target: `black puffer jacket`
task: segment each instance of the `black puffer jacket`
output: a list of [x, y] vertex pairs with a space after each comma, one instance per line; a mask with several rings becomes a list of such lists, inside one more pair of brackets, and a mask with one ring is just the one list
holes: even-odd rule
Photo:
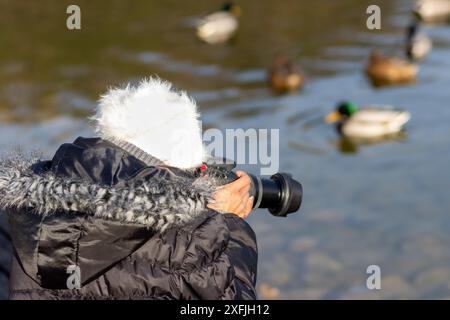
[[[21, 160], [4, 162], [0, 169], [0, 204], [9, 213], [14, 251], [10, 282], [10, 298], [16, 299], [255, 299], [257, 252], [255, 234], [245, 221], [232, 214], [222, 214], [206, 209], [206, 204], [211, 194], [210, 184], [203, 178], [195, 178], [184, 171], [163, 166], [147, 166], [136, 157], [113, 143], [97, 138], [78, 138], [74, 143], [62, 145], [51, 161], [39, 162], [32, 165]], [[79, 271], [81, 288], [77, 288], [77, 270]]]

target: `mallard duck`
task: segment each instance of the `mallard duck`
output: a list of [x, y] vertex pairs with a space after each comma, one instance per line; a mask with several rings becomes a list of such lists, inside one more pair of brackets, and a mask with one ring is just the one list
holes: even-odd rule
[[407, 32], [406, 52], [407, 56], [410, 60], [421, 60], [428, 54], [432, 47], [432, 42], [430, 38], [425, 34], [419, 31], [419, 27], [417, 23], [413, 23], [408, 27]]
[[450, 18], [450, 0], [420, 0], [416, 2], [415, 7], [413, 11], [422, 21], [427, 22], [439, 22], [448, 21]]
[[407, 111], [396, 110], [390, 107], [386, 107], [382, 108], [377, 106], [373, 106], [361, 109], [351, 102], [343, 102], [338, 105], [335, 111], [327, 115], [324, 122], [330, 123], [337, 122], [337, 130], [344, 136], [352, 138], [369, 139], [374, 139], [395, 134], [401, 131], [403, 127], [410, 119], [410, 115]]
[[388, 57], [375, 50], [371, 54], [366, 68], [366, 72], [374, 85], [377, 86], [381, 85], [398, 84], [413, 82], [416, 78], [419, 69], [417, 65], [402, 59], [395, 57]]
[[236, 32], [238, 28], [238, 17], [241, 11], [239, 6], [231, 2], [226, 2], [220, 11], [208, 15], [199, 20], [197, 27], [197, 36], [202, 40], [210, 44], [222, 43], [230, 39]]
[[295, 63], [288, 60], [285, 56], [281, 55], [277, 55], [274, 60], [272, 65], [268, 72], [268, 81], [273, 90], [277, 92], [284, 92], [297, 90], [299, 88], [304, 84], [304, 78], [301, 71], [299, 66]]

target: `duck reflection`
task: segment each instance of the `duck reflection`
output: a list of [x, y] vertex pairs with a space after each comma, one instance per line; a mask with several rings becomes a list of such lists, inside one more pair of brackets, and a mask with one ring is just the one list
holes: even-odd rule
[[338, 151], [344, 154], [356, 154], [361, 147], [393, 143], [404, 141], [407, 139], [407, 135], [406, 131], [403, 131], [387, 135], [374, 138], [360, 138], [341, 136], [337, 139], [332, 141], [331, 143], [336, 146]]

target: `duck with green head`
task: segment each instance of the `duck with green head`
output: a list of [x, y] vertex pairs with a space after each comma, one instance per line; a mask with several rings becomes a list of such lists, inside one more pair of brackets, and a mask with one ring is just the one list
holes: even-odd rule
[[360, 138], [365, 139], [378, 138], [398, 133], [410, 119], [410, 115], [407, 111], [396, 110], [389, 106], [371, 106], [359, 109], [357, 105], [351, 102], [342, 102], [337, 105], [336, 110], [325, 117], [325, 122], [330, 123], [337, 122], [337, 128], [340, 134], [347, 137]]

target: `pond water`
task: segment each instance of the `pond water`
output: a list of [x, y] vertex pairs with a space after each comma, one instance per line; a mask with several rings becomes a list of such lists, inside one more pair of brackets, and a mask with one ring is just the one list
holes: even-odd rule
[[[195, 40], [191, 19], [221, 5], [216, 1], [77, 1], [82, 10], [82, 31], [68, 31], [65, 26], [67, 1], [24, 2], [0, 0], [0, 151], [4, 154], [19, 144], [24, 149], [39, 149], [50, 157], [59, 144], [93, 132], [84, 118], [91, 114], [97, 98], [108, 87], [155, 74], [188, 91], [199, 103], [205, 127], [228, 128], [280, 128], [280, 167], [302, 181], [305, 192], [301, 211], [285, 219], [272, 217], [264, 211], [256, 211], [248, 220], [257, 235], [260, 255], [258, 281], [261, 298], [311, 299], [322, 298], [450, 298], [450, 195], [450, 133], [450, 25], [428, 25], [423, 28], [434, 41], [433, 51], [422, 63], [417, 83], [408, 86], [372, 88], [361, 71], [372, 48], [402, 55], [405, 26], [411, 21], [410, 10], [414, 2], [405, 0], [382, 2], [382, 30], [371, 31], [366, 28], [366, 8], [372, 1], [351, 0], [333, 1], [239, 1], [243, 11], [238, 35], [230, 44], [211, 46]], [[333, 127], [317, 121], [344, 98], [360, 104], [389, 104], [409, 111], [413, 116], [402, 139], [369, 145], [350, 145], [339, 139]], [[276, 52], [284, 52], [300, 64], [309, 78], [303, 90], [287, 95], [274, 95], [266, 86], [266, 70]], [[367, 290], [366, 285], [366, 267], [374, 264], [380, 266], [382, 274], [381, 290]], [[245, 168], [256, 173], [257, 168]]]

